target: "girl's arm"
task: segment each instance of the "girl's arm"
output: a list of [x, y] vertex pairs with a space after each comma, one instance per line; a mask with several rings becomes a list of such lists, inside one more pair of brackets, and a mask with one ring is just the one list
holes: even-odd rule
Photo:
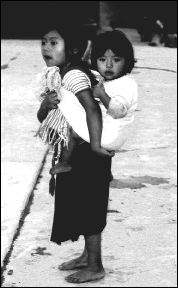
[[102, 118], [101, 114], [100, 109], [96, 102], [92, 97], [91, 95], [91, 91], [88, 89], [77, 93], [76, 95], [79, 101], [84, 108], [86, 112], [87, 123], [89, 131], [91, 146], [92, 148], [99, 147], [100, 147], [101, 140], [102, 126]]
[[94, 87], [92, 91], [94, 97], [99, 98], [105, 107], [107, 109], [108, 109], [111, 98], [105, 91], [104, 87], [102, 83], [100, 83]]
[[49, 92], [48, 94], [47, 92], [45, 98], [41, 104], [41, 105], [37, 113], [37, 117], [40, 123], [42, 123], [45, 118], [47, 117], [48, 113], [51, 109], [56, 109], [57, 107], [57, 103], [58, 105], [59, 101], [57, 97], [57, 93], [55, 92]]
[[114, 156], [113, 152], [110, 152], [102, 148], [101, 147], [102, 124], [102, 117], [100, 108], [98, 104], [93, 98], [90, 89], [88, 89], [77, 93], [76, 95], [79, 101], [84, 108], [86, 112], [87, 123], [90, 137], [91, 149], [101, 155], [111, 156], [110, 157]]

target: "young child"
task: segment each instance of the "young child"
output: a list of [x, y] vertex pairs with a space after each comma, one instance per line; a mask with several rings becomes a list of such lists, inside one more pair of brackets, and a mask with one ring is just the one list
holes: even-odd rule
[[111, 32], [106, 32], [98, 36], [95, 42], [94, 41], [91, 58], [92, 67], [99, 72], [103, 79], [98, 85], [93, 88], [93, 96], [99, 98], [103, 119], [103, 131], [101, 144], [103, 147], [112, 149], [118, 151], [127, 138], [130, 124], [134, 119], [134, 112], [137, 106], [137, 85], [134, 79], [130, 75], [135, 63], [133, 47], [131, 43], [127, 38], [124, 33], [118, 30], [115, 30]]
[[[134, 79], [129, 75], [134, 66], [134, 54], [132, 45], [125, 35], [120, 31], [116, 30], [114, 31], [104, 33], [98, 36], [94, 42], [91, 57], [92, 68], [98, 71], [92, 71], [98, 79], [98, 85], [94, 86], [93, 90], [93, 95], [99, 103], [102, 114], [103, 123], [102, 128], [101, 146], [110, 151], [118, 151], [127, 139], [130, 124], [134, 119], [134, 112], [137, 106], [137, 85]], [[85, 112], [76, 97], [71, 94], [66, 94], [61, 88], [61, 93], [65, 94], [64, 99], [59, 105], [60, 108], [63, 114], [69, 123], [80, 138], [90, 143], [90, 137], [88, 132]], [[67, 151], [65, 159], [70, 160], [75, 144], [71, 144], [70, 149]], [[61, 170], [59, 162], [52, 170], [52, 173], [59, 173]], [[71, 139], [69, 143], [75, 143]]]
[[[95, 78], [87, 67], [88, 66], [81, 61], [81, 58], [85, 50], [84, 49], [88, 45], [80, 47], [77, 42], [72, 43], [69, 39], [65, 47], [70, 50], [66, 52], [67, 57], [63, 59], [61, 57], [61, 43], [60, 45], [61, 37], [57, 30], [53, 29], [42, 38], [42, 54], [48, 68], [43, 72], [41, 80], [41, 86], [38, 93], [41, 100], [45, 100], [46, 96], [50, 94], [52, 96], [56, 95], [58, 97], [57, 106], [49, 112], [46, 118], [42, 123], [37, 133], [44, 141], [50, 144], [55, 148], [57, 145], [59, 149], [62, 141], [61, 162], [56, 164], [50, 171], [51, 174], [55, 174], [63, 172], [67, 172], [71, 170], [70, 161], [71, 157], [76, 141], [80, 140], [77, 134], [73, 130], [69, 122], [61, 111], [62, 111], [61, 106], [63, 102], [67, 103], [68, 109], [71, 113], [73, 113], [70, 108], [70, 103], [65, 101], [67, 92], [73, 94], [82, 107], [85, 112], [85, 122], [87, 118], [87, 131], [89, 131], [91, 146], [92, 150], [101, 155], [113, 157], [113, 152], [108, 151], [101, 147], [102, 119], [99, 106], [91, 95], [91, 81], [95, 81]], [[64, 76], [62, 80], [62, 86], [66, 89], [60, 89], [61, 81], [59, 73], [59, 68], [62, 75]]]

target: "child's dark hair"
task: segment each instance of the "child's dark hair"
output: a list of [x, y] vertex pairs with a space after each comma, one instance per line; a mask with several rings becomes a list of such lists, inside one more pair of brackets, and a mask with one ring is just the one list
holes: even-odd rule
[[93, 44], [91, 56], [91, 62], [92, 68], [97, 70], [97, 59], [105, 54], [106, 50], [110, 49], [110, 50], [118, 56], [123, 57], [124, 57], [126, 61], [125, 66], [123, 73], [123, 75], [124, 75], [131, 72], [134, 66], [135, 61], [134, 56], [134, 52], [133, 47], [131, 43], [123, 32], [119, 30], [114, 30], [112, 31], [108, 31], [98, 35], [93, 42]]
[[66, 55], [70, 64], [70, 65], [66, 71], [66, 72], [73, 69], [79, 69], [86, 73], [90, 79], [92, 86], [97, 84], [97, 82], [95, 77], [90, 71], [88, 63], [84, 61], [82, 61], [82, 57], [87, 47], [88, 43], [84, 29], [80, 26], [74, 26], [69, 28], [69, 25], [57, 24], [53, 23], [45, 27], [44, 32], [43, 30], [43, 35], [48, 32], [53, 30], [58, 32], [64, 40], [65, 42], [65, 49]]

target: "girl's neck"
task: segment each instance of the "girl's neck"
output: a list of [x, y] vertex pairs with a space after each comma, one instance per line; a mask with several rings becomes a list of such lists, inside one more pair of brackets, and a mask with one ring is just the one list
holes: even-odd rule
[[67, 70], [71, 64], [70, 62], [67, 63], [63, 66], [58, 68], [60, 68], [60, 73], [62, 77], [62, 79], [65, 74]]

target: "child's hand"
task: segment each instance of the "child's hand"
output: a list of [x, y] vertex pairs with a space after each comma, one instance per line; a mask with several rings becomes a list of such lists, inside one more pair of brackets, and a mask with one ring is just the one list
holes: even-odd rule
[[101, 156], [112, 157], [115, 155], [115, 151], [109, 151], [101, 147], [94, 147], [96, 146], [92, 147], [92, 151], [96, 153]]
[[97, 85], [93, 87], [92, 91], [93, 97], [98, 98], [100, 98], [105, 92], [104, 86], [102, 81], [100, 81]]
[[45, 93], [45, 97], [41, 105], [43, 106], [43, 108], [48, 110], [57, 109], [58, 106], [57, 105], [60, 101], [58, 99], [57, 93], [54, 91], [50, 91]]

